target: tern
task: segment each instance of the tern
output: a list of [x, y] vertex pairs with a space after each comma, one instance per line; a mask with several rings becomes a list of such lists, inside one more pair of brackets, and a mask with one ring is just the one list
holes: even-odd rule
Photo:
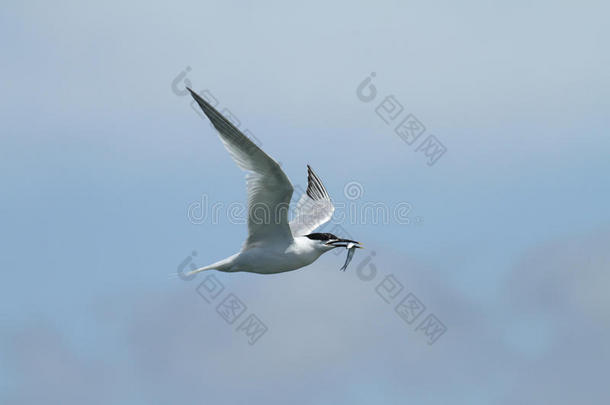
[[293, 193], [293, 186], [279, 164], [241, 132], [202, 97], [187, 87], [187, 89], [216, 129], [223, 144], [238, 166], [247, 173], [246, 177], [248, 201], [248, 236], [240, 251], [229, 257], [209, 265], [191, 271], [188, 275], [208, 270], [216, 270], [226, 272], [247, 272], [263, 274], [274, 274], [299, 269], [312, 263], [324, 253], [344, 246], [348, 251], [347, 259], [341, 270], [345, 270], [352, 258], [356, 248], [362, 248], [360, 243], [352, 240], [340, 238], [330, 233], [311, 233], [317, 228], [330, 220], [335, 209], [329, 195], [322, 182], [308, 164], [308, 183], [306, 192], [297, 203], [294, 217], [289, 223], [288, 216], [288, 209]]

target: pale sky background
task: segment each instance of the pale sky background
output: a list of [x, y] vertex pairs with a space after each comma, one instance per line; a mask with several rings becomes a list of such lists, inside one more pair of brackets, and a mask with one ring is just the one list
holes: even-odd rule
[[[300, 2], [107, 2], [95, 5], [79, 2], [7, 1], [0, 6], [1, 81], [0, 185], [2, 190], [0, 247], [0, 402], [8, 404], [372, 404], [536, 404], [607, 403], [610, 330], [610, 184], [608, 7], [605, 2], [508, 1], [504, 2]], [[172, 81], [189, 66], [187, 78], [196, 90], [209, 89], [262, 142], [264, 150], [281, 162], [294, 184], [305, 184], [307, 163], [318, 172], [336, 203], [349, 203], [343, 189], [348, 182], [360, 183], [364, 194], [355, 203], [412, 204], [411, 224], [344, 222], [345, 231], [366, 245], [345, 273], [338, 271], [346, 256], [329, 254], [303, 270], [270, 276], [215, 273], [216, 277], [248, 307], [269, 329], [253, 346], [195, 292], [203, 277], [187, 282], [166, 277], [195, 249], [199, 266], [230, 255], [240, 247], [247, 228], [223, 217], [216, 223], [191, 224], [186, 216], [189, 205], [203, 198], [226, 204], [245, 201], [244, 179], [210, 127], [191, 108], [190, 99], [172, 92]], [[433, 167], [375, 114], [376, 104], [391, 93], [448, 148]], [[410, 291], [426, 305], [426, 312], [412, 325], [405, 324], [392, 309]], [[431, 346], [416, 325], [426, 314], [435, 314], [448, 330]], [[388, 305], [374, 289], [390, 273], [405, 286], [394, 302]], [[367, 105], [356, 98], [356, 88], [373, 71], [378, 98]], [[379, 272], [372, 282], [361, 281], [356, 270], [372, 265]]]

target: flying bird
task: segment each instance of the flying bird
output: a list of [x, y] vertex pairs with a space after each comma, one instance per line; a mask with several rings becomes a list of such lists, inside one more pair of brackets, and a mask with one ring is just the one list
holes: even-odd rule
[[359, 242], [340, 238], [330, 233], [312, 233], [317, 228], [330, 220], [335, 209], [328, 193], [320, 179], [307, 164], [308, 184], [306, 192], [297, 203], [294, 217], [289, 223], [288, 216], [288, 209], [293, 192], [293, 186], [277, 162], [263, 151], [206, 101], [188, 87], [187, 89], [216, 129], [223, 144], [239, 167], [248, 173], [246, 177], [248, 201], [248, 236], [240, 251], [229, 257], [212, 264], [191, 271], [189, 275], [208, 270], [217, 270], [225, 272], [249, 272], [263, 274], [274, 274], [299, 269], [312, 263], [324, 253], [344, 246], [348, 251], [347, 259], [341, 270], [345, 270], [357, 248], [363, 248]]

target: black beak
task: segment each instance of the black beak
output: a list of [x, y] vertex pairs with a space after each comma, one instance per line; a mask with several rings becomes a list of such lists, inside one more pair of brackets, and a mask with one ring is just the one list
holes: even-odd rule
[[331, 240], [326, 243], [325, 245], [335, 247], [343, 247], [347, 248], [350, 243], [355, 245], [352, 247], [359, 248], [363, 248], [362, 244], [359, 242], [353, 240], [345, 239], [334, 239], [336, 240]]

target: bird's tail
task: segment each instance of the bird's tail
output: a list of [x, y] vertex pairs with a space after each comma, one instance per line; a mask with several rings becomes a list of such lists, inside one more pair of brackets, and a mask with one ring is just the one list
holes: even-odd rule
[[206, 266], [201, 267], [191, 271], [185, 274], [186, 278], [192, 276], [203, 271], [210, 270], [229, 271], [232, 266], [234, 257], [238, 255], [234, 255], [224, 259]]
[[169, 274], [168, 273], [168, 278], [171, 279], [181, 279], [187, 281], [191, 280], [197, 273], [207, 270], [210, 270], [215, 269], [215, 264], [210, 265], [202, 267], [188, 272], [184, 272], [182, 269], [178, 269], [178, 270]]
[[216, 267], [217, 263], [216, 263], [196, 269], [189, 272], [184, 275], [188, 277], [194, 275], [200, 272], [208, 270], [212, 270], [217, 269]]
[[186, 281], [191, 280], [197, 273], [202, 272], [208, 270], [231, 271], [234, 263], [233, 262], [237, 254], [222, 260], [209, 265], [198, 268], [187, 272], [186, 269], [188, 264], [193, 265], [191, 256], [187, 257], [177, 268], [176, 272], [169, 274], [169, 278], [174, 279], [179, 278]]

